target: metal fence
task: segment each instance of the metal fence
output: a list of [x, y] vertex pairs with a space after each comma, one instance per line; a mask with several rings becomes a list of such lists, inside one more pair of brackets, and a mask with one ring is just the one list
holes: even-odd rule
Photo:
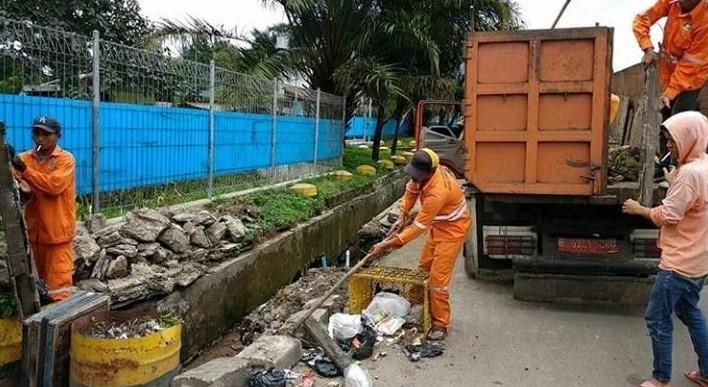
[[229, 71], [215, 66], [166, 55], [158, 50], [148, 51], [101, 40], [96, 32], [92, 38], [31, 24], [0, 18], [0, 119], [8, 126], [8, 137], [17, 149], [31, 149], [32, 143], [29, 126], [34, 116], [43, 115], [56, 117], [62, 125], [61, 146], [73, 153], [77, 163], [77, 190], [84, 206], [83, 210], [121, 212], [136, 206], [149, 205], [154, 206], [195, 199], [268, 182], [282, 181], [316, 171], [341, 161], [344, 132], [344, 97]]

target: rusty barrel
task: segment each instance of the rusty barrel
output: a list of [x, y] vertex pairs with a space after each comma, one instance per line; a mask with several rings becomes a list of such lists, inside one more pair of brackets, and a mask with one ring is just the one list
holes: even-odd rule
[[182, 327], [180, 323], [157, 332], [142, 337], [122, 339], [109, 339], [92, 337], [84, 333], [82, 325], [72, 326], [71, 349], [71, 386], [84, 387], [103, 386], [107, 387], [126, 386], [151, 386], [167, 387], [179, 371]]
[[20, 320], [13, 318], [0, 319], [0, 387], [7, 387], [19, 385], [19, 380], [20, 370], [19, 361], [21, 357], [22, 331], [22, 326]]

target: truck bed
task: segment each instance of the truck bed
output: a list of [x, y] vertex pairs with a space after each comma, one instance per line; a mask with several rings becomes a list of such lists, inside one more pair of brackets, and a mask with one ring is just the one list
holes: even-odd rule
[[[628, 199], [637, 199], [639, 195], [639, 182], [621, 182], [612, 184], [607, 186], [606, 194], [602, 195], [586, 196], [544, 195], [508, 194], [490, 194], [484, 195], [490, 200], [499, 202], [518, 203], [537, 203], [541, 204], [546, 203], [579, 204], [612, 205], [620, 205]], [[654, 201], [656, 205], [666, 195], [666, 189], [654, 184]]]

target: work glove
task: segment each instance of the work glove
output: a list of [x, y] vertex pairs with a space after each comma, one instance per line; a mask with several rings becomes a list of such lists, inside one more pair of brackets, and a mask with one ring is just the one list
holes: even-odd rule
[[27, 168], [25, 164], [19, 156], [15, 155], [12, 159], [11, 163], [15, 170], [16, 170], [21, 173], [24, 173]]

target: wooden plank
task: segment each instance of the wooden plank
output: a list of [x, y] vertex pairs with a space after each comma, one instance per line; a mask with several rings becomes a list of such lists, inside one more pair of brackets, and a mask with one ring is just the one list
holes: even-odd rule
[[26, 237], [24, 221], [19, 202], [19, 193], [10, 165], [10, 154], [6, 151], [5, 130], [5, 124], [0, 122], [0, 215], [5, 234], [5, 238], [7, 246], [7, 264], [13, 288], [14, 293], [18, 300], [20, 319], [38, 312], [40, 308], [39, 296], [36, 289], [35, 276], [28, 243]]
[[44, 337], [44, 356], [43, 385], [48, 387], [69, 385], [69, 377], [70, 361], [69, 357], [71, 336], [71, 323], [84, 316], [93, 315], [98, 312], [108, 313], [111, 300], [108, 296], [96, 293], [89, 293], [85, 298], [71, 309], [64, 309], [61, 315], [50, 318], [45, 317], [42, 322]]
[[609, 137], [609, 144], [616, 145], [621, 145], [623, 140], [625, 128], [628, 119], [629, 105], [629, 98], [625, 97], [620, 97], [620, 104], [616, 119], [615, 120], [611, 127]]
[[654, 175], [656, 167], [655, 159], [659, 146], [659, 142], [661, 119], [661, 114], [659, 110], [661, 92], [659, 88], [658, 75], [658, 71], [655, 65], [650, 67], [646, 70], [645, 93], [642, 100], [645, 102], [642, 126], [642, 142], [640, 164], [642, 167], [639, 177], [640, 188], [639, 201], [642, 205], [649, 207], [653, 206], [654, 202]]
[[622, 139], [621, 145], [628, 145], [630, 141], [631, 132], [634, 120], [635, 112], [635, 108], [631, 106], [630, 107], [627, 114], [627, 122], [625, 123], [623, 136]]
[[645, 103], [642, 98], [635, 110], [629, 135], [628, 145], [635, 147], [640, 147], [642, 144], [642, 131], [643, 127], [642, 125], [644, 114], [645, 107]]
[[326, 355], [330, 358], [340, 371], [344, 372], [347, 367], [352, 364], [352, 360], [348, 354], [344, 353], [334, 341], [334, 340], [330, 338], [323, 326], [311, 317], [308, 317], [304, 324], [306, 331], [312, 339], [322, 347]]

